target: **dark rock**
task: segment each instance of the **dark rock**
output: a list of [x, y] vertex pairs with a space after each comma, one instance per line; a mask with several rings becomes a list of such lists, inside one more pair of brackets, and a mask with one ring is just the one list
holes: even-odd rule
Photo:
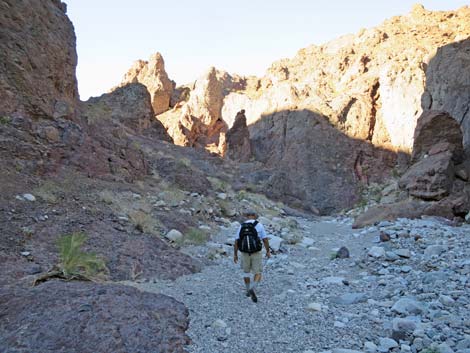
[[386, 242], [391, 240], [390, 235], [382, 231], [379, 236], [381, 242]]
[[423, 158], [409, 168], [401, 178], [399, 182], [400, 187], [407, 190], [410, 195], [425, 200], [438, 200], [442, 199], [450, 194], [455, 176], [454, 165], [452, 161], [452, 155], [450, 151], [445, 151], [440, 153]]
[[[36, 287], [30, 288], [9, 287], [5, 286], [0, 288], [0, 311], [2, 315], [2, 323], [0, 327], [0, 351], [13, 353], [18, 352], [39, 352], [66, 351], [71, 353], [78, 352], [184, 352], [183, 345], [188, 344], [189, 340], [185, 333], [188, 323], [188, 312], [182, 304], [171, 298], [158, 294], [142, 292], [134, 288], [120, 285], [105, 285], [82, 282], [49, 281]], [[27, 321], [28, 329], [23, 328]]]
[[428, 156], [442, 152], [448, 151], [455, 163], [460, 163], [463, 159], [463, 155], [462, 132], [458, 122], [450, 115], [444, 111], [432, 111], [425, 111], [418, 119], [414, 135], [413, 150], [411, 158], [412, 163], [422, 160], [427, 154]]
[[236, 114], [233, 126], [226, 132], [226, 156], [231, 159], [237, 161], [244, 162], [248, 162], [252, 156], [252, 151], [250, 139], [250, 134], [247, 126], [247, 122], [244, 109]]
[[0, 60], [2, 64], [0, 68], [0, 116], [16, 112], [38, 117], [71, 117], [78, 102], [78, 91], [75, 73], [77, 62], [77, 56], [75, 46], [76, 39], [72, 24], [66, 15], [61, 2], [57, 0], [45, 1], [35, 1], [31, 0], [21, 1], [8, 0], [0, 2]]
[[35, 264], [28, 267], [25, 272], [29, 275], [32, 275], [37, 274], [42, 272], [42, 267], [39, 265]]
[[161, 122], [156, 119], [152, 105], [150, 95], [147, 89], [143, 84], [137, 83], [131, 83], [118, 88], [111, 92], [98, 97], [91, 98], [82, 104], [82, 114], [90, 125], [95, 126], [109, 127], [112, 121], [123, 124], [126, 127], [132, 129], [134, 133], [141, 135], [148, 135], [164, 141], [172, 142]]
[[350, 257], [350, 253], [348, 249], [344, 246], [342, 246], [338, 251], [336, 257], [342, 259], [348, 258]]

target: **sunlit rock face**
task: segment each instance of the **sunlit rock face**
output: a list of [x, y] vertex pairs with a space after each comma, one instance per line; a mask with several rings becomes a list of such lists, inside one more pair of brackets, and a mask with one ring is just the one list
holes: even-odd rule
[[7, 0], [0, 2], [0, 115], [6, 115], [15, 112], [37, 117], [60, 118], [64, 117], [69, 118], [73, 117], [75, 107], [78, 101], [78, 92], [75, 71], [77, 63], [77, 56], [75, 46], [76, 40], [73, 26], [66, 14], [66, 5], [57, 0], [44, 1], [24, 0], [26, 1]]
[[157, 52], [158, 53], [153, 54], [148, 61], [138, 60], [134, 64], [125, 75], [120, 86], [124, 86], [130, 83], [141, 83], [146, 86], [151, 96], [151, 102], [156, 115], [168, 110], [170, 106], [170, 101], [174, 87], [174, 83], [169, 78], [165, 70], [164, 60], [161, 54]]
[[[238, 111], [245, 109], [248, 126], [252, 125], [266, 115], [287, 110], [308, 110], [325, 116], [333, 126], [350, 137], [370, 141], [374, 146], [411, 153], [416, 122], [424, 109], [444, 109], [459, 121], [463, 121], [465, 147], [470, 139], [467, 126], [469, 97], [468, 90], [470, 58], [468, 53], [470, 30], [470, 10], [467, 6], [455, 11], [431, 12], [416, 4], [408, 15], [390, 18], [376, 28], [362, 29], [357, 33], [346, 35], [320, 46], [311, 46], [300, 50], [294, 58], [281, 60], [272, 64], [263, 78], [233, 76], [219, 71], [197, 80], [195, 85], [185, 87], [185, 96], [177, 102], [173, 112], [160, 118], [173, 132], [175, 140], [182, 144], [192, 145], [194, 140], [210, 140], [209, 144], [215, 147], [224, 144], [224, 135], [217, 133], [219, 144], [214, 139], [214, 128], [198, 129], [193, 126], [210, 126], [221, 117], [229, 129], [232, 125]], [[197, 130], [198, 137], [193, 136]]]
[[[250, 90], [229, 93], [225, 98], [223, 117], [225, 121], [232, 122], [237, 111], [245, 109], [249, 125], [261, 119], [263, 115], [292, 108], [312, 110], [326, 116], [333, 125], [350, 137], [371, 141], [375, 146], [411, 152], [416, 121], [424, 109], [442, 109], [448, 111], [458, 121], [464, 121], [464, 130], [470, 130], [465, 123], [468, 118], [470, 57], [469, 51], [470, 41], [462, 39], [470, 37], [470, 8], [464, 7], [456, 11], [440, 12], [427, 11], [421, 6], [415, 6], [409, 15], [391, 18], [376, 28], [364, 29], [353, 35], [347, 35], [320, 46], [311, 46], [299, 51], [294, 58], [281, 60], [273, 64], [254, 91]], [[467, 146], [468, 136], [464, 142]]]
[[470, 10], [467, 6], [455, 11], [431, 12], [418, 5], [407, 15], [394, 17], [371, 29], [361, 29], [358, 33], [346, 35], [320, 46], [310, 46], [300, 50], [295, 57], [274, 62], [262, 78], [232, 75], [212, 68], [191, 84], [175, 88], [171, 94], [169, 106], [156, 111], [158, 117], [176, 144], [206, 149], [223, 156], [227, 153], [227, 132], [234, 124], [238, 112], [244, 110], [249, 131], [251, 159], [262, 163], [266, 171], [256, 173], [255, 180], [264, 182], [268, 193], [272, 196], [283, 198], [303, 206], [311, 205], [326, 213], [351, 206], [358, 201], [358, 190], [363, 184], [382, 180], [395, 165], [397, 153], [411, 154], [418, 116], [428, 109], [440, 109], [450, 112], [463, 129], [464, 147], [468, 149], [470, 141], [468, 123], [469, 81], [468, 38], [470, 34]]

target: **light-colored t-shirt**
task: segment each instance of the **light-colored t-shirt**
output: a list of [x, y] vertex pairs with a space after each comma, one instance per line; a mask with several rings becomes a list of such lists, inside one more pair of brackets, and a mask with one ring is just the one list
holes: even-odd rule
[[[258, 222], [255, 228], [257, 231], [258, 235], [261, 240], [268, 237], [262, 224]], [[238, 240], [239, 238], [241, 227], [240, 225], [236, 234], [235, 240]], [[253, 223], [256, 221], [251, 219], [244, 222], [244, 223], [248, 222]]]

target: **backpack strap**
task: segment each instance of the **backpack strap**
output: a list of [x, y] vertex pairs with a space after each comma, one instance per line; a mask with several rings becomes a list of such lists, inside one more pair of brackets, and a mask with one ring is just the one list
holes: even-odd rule
[[257, 227], [255, 226], [259, 223], [256, 219], [254, 223], [253, 221], [253, 226]]

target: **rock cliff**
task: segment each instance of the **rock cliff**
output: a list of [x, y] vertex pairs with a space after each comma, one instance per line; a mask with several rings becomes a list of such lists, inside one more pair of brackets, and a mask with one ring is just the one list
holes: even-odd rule
[[174, 83], [169, 79], [164, 66], [164, 60], [161, 54], [157, 52], [158, 53], [153, 54], [148, 61], [138, 60], [134, 64], [125, 75], [120, 86], [124, 86], [130, 83], [140, 83], [146, 86], [151, 96], [151, 101], [155, 114], [159, 114], [168, 110], [170, 106], [170, 102], [174, 88]]
[[75, 71], [77, 63], [77, 57], [75, 45], [76, 40], [72, 24], [66, 15], [66, 5], [57, 0], [43, 1], [27, 0], [23, 1], [5, 0], [0, 5], [0, 114], [5, 115], [11, 113], [26, 113], [38, 117], [71, 117], [78, 101], [78, 92]]

